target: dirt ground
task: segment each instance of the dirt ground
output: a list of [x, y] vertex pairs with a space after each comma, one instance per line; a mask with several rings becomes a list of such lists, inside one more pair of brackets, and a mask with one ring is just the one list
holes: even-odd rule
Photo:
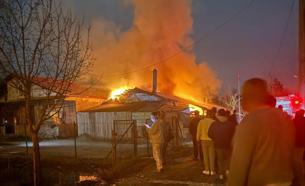
[[[120, 157], [114, 166], [111, 165], [111, 159], [105, 159], [111, 148], [110, 142], [105, 142], [89, 139], [85, 137], [81, 137], [77, 139], [77, 159], [75, 159], [74, 143], [74, 139], [54, 140], [49, 140], [40, 142], [43, 173], [43, 178], [45, 185], [140, 185], [224, 185], [215, 177], [205, 176], [201, 173], [202, 167], [200, 162], [191, 159], [192, 150], [191, 145], [187, 143], [179, 147], [169, 147], [168, 154], [167, 165], [162, 173], [155, 172], [155, 165], [151, 156], [147, 152], [147, 148], [146, 144], [139, 145], [137, 158], [133, 156], [133, 145], [127, 144], [119, 145], [118, 150], [118, 154]], [[26, 156], [26, 150], [24, 141], [6, 141], [0, 141], [0, 164], [2, 168], [0, 172], [0, 185], [4, 184], [19, 185], [30, 185], [31, 181], [31, 159], [30, 155]]]

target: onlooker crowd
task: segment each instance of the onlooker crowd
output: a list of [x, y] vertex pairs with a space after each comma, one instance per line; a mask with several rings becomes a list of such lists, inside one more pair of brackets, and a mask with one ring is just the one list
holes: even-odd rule
[[[246, 81], [242, 87], [241, 96], [241, 106], [246, 115], [238, 125], [236, 115], [236, 111], [231, 112], [223, 109], [218, 109], [214, 108], [207, 111], [205, 116], [200, 116], [199, 112], [195, 111], [189, 126], [189, 131], [192, 137], [193, 149], [193, 159], [197, 161], [199, 156], [203, 169], [202, 173], [205, 175], [217, 175], [219, 179], [223, 180], [228, 179], [228, 186], [305, 186], [304, 156], [305, 144], [305, 123], [304, 110], [297, 111], [293, 119], [288, 114], [284, 112], [283, 107], [276, 108], [276, 100], [268, 91], [267, 83], [262, 79], [254, 78]], [[157, 171], [162, 171], [165, 164], [167, 145], [172, 137], [170, 126], [164, 119], [165, 116], [163, 112], [159, 112], [152, 115], [153, 125], [148, 129], [153, 150], [153, 156], [156, 162]]]

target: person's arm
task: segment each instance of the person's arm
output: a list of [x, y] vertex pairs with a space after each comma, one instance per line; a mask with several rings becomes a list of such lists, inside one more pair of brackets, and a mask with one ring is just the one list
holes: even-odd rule
[[228, 182], [228, 186], [242, 186], [247, 185], [246, 181], [248, 177], [249, 171], [251, 167], [251, 163], [253, 154], [254, 152], [256, 141], [256, 134], [260, 131], [257, 131], [256, 127], [257, 124], [253, 118], [245, 118], [241, 124], [236, 128], [236, 132], [234, 137], [233, 140], [233, 149], [231, 161], [229, 178]]
[[214, 139], [215, 134], [214, 136], [214, 130], [215, 122], [213, 122], [209, 128], [208, 131], [208, 136], [212, 139]]
[[200, 120], [197, 126], [196, 140], [199, 141], [200, 141], [201, 131], [201, 127], [202, 125]]
[[191, 120], [191, 122], [189, 124], [189, 131], [192, 136], [193, 134], [193, 120]]

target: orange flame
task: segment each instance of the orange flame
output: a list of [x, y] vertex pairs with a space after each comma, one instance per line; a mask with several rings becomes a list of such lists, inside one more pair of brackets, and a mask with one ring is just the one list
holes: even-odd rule
[[114, 100], [119, 99], [121, 95], [125, 93], [127, 90], [132, 89], [126, 86], [123, 87], [120, 87], [112, 90], [109, 97], [110, 97], [110, 99]]
[[[125, 30], [115, 23], [104, 19], [98, 19], [92, 20], [92, 38], [94, 38], [93, 46], [94, 50], [93, 55], [96, 59], [92, 73], [97, 75], [104, 74], [100, 84], [112, 90], [123, 85], [134, 86], [144, 89], [151, 89], [151, 71], [156, 67], [158, 71], [158, 91], [165, 94], [173, 95], [187, 99], [191, 99], [197, 103], [202, 103], [201, 99], [208, 98], [217, 94], [220, 84], [220, 82], [214, 72], [205, 61], [200, 61], [196, 57], [191, 46], [193, 42], [191, 35], [193, 33], [192, 2], [184, 0], [155, 0], [151, 1], [135, 0], [130, 0], [130, 5], [133, 5], [134, 16], [129, 29]], [[114, 99], [125, 91], [115, 89], [115, 92], [110, 97]]]
[[190, 111], [193, 112], [194, 111], [198, 111], [201, 116], [202, 114], [203, 116], [204, 112], [202, 108], [192, 104], [189, 104], [188, 106]]

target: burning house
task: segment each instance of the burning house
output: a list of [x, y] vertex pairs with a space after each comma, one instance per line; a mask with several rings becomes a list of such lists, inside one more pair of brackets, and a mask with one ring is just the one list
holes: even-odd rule
[[[153, 70], [153, 76], [152, 91], [148, 91], [138, 88], [122, 88], [114, 90], [107, 101], [98, 106], [83, 110], [77, 113], [78, 135], [86, 134], [92, 137], [108, 140], [112, 138], [112, 130], [114, 129], [121, 134], [128, 129], [130, 123], [136, 123], [138, 137], [145, 137], [145, 129], [144, 124], [150, 121], [151, 112], [164, 111], [166, 115], [165, 120], [170, 124], [172, 129], [173, 129], [177, 139], [186, 136], [186, 133], [183, 125], [188, 122], [190, 111], [197, 110], [202, 110], [203, 107], [208, 108], [212, 105], [208, 105], [201, 107], [189, 103], [191, 102], [180, 98], [172, 96], [166, 96], [157, 92], [157, 71]], [[131, 132], [127, 136], [131, 137]]]
[[162, 111], [166, 112], [166, 120], [175, 128], [180, 132], [180, 136], [184, 135], [181, 127], [183, 115], [183, 111], [188, 108], [187, 104], [178, 101], [164, 96], [137, 88], [136, 88], [126, 90], [120, 95], [113, 97], [99, 106], [78, 112], [77, 116], [78, 126], [78, 135], [88, 134], [93, 137], [105, 139], [111, 139], [113, 130], [115, 126], [119, 133], [123, 133], [129, 126], [128, 124], [132, 122], [136, 122], [138, 135], [144, 137], [145, 130], [144, 125], [150, 120], [151, 112]]
[[[68, 137], [75, 134], [74, 124], [76, 121], [76, 111], [101, 104], [105, 100], [106, 96], [100, 93], [106, 92], [94, 88], [86, 89], [82, 86], [77, 84], [73, 84], [70, 93], [61, 98], [55, 98], [51, 100], [55, 101], [58, 99], [65, 99], [62, 107], [58, 113], [50, 113], [54, 114], [51, 118], [44, 122], [40, 129], [39, 133], [41, 137]], [[3, 124], [0, 128], [0, 136], [28, 136], [30, 133], [28, 128], [25, 123], [25, 107], [23, 94], [11, 84], [15, 77], [9, 76], [1, 83], [0, 102], [0, 122]], [[37, 114], [39, 106], [40, 105], [50, 101], [50, 99], [45, 95], [44, 90], [48, 80], [41, 78], [37, 78], [32, 88], [33, 96], [32, 104], [34, 105], [34, 114]]]
[[[136, 0], [130, 2], [133, 7], [134, 14], [129, 29], [124, 30], [120, 29], [122, 25], [116, 25], [116, 22], [108, 22], [111, 20], [95, 19], [92, 23], [95, 29], [92, 30], [92, 35], [94, 39], [93, 44], [95, 49], [94, 54], [96, 58], [92, 74], [98, 75], [103, 74], [102, 84], [112, 90], [127, 85], [129, 86], [117, 90], [109, 100], [97, 107], [82, 110], [77, 117], [79, 135], [85, 134], [106, 139], [110, 139], [114, 121], [121, 120], [136, 121], [139, 128], [142, 126], [146, 119], [150, 119], [150, 113], [157, 110], [165, 110], [169, 118], [174, 112], [180, 123], [185, 123], [182, 118], [185, 109], [196, 109], [195, 104], [208, 102], [217, 93], [220, 86], [220, 82], [213, 70], [209, 67], [206, 61], [198, 61], [192, 50], [192, 25], [191, 2], [179, 0], [175, 1], [142, 1]], [[151, 74], [147, 71], [154, 67], [158, 67], [158, 79], [159, 83], [158, 87], [150, 82]], [[144, 91], [150, 89], [150, 87], [156, 87], [151, 91]], [[115, 95], [119, 95], [119, 99], [115, 99]], [[173, 95], [178, 97], [168, 97], [168, 95]], [[133, 87], [141, 87], [143, 90]], [[207, 104], [203, 107], [211, 107]], [[170, 118], [170, 123], [174, 120]], [[194, 106], [190, 107], [191, 102]]]

